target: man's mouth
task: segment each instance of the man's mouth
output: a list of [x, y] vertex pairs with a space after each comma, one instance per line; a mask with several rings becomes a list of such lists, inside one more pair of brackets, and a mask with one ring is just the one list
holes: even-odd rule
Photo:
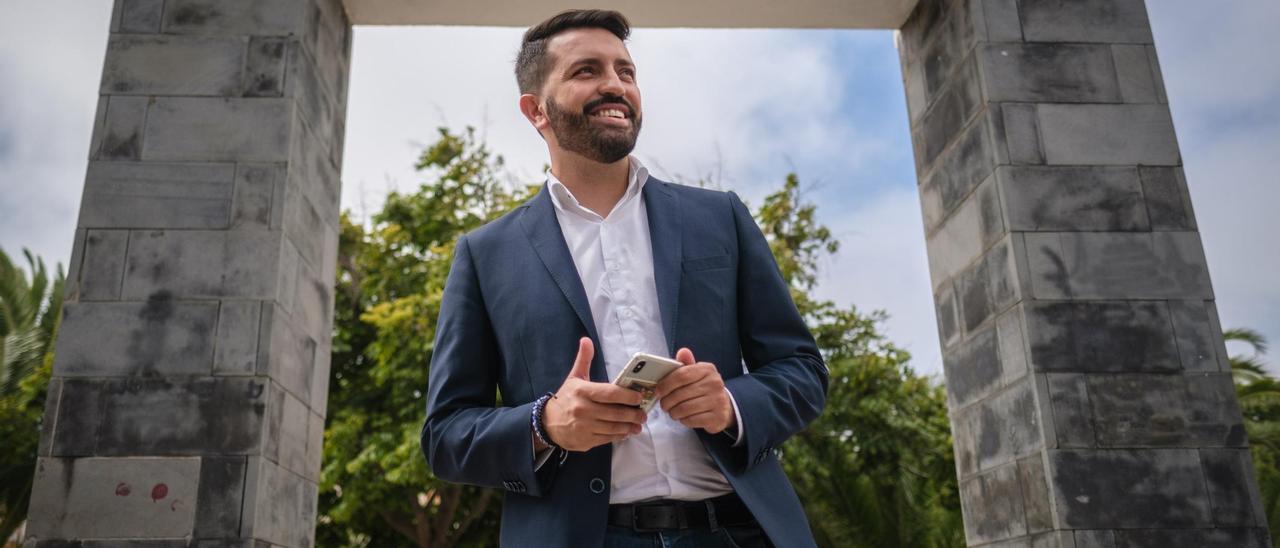
[[612, 108], [599, 109], [590, 115], [594, 117], [604, 117], [622, 119], [626, 119], [627, 117], [626, 113], [620, 109]]

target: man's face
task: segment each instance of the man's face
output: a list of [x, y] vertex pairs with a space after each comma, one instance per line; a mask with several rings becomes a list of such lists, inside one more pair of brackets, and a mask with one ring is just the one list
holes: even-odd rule
[[548, 44], [548, 52], [555, 63], [543, 86], [544, 107], [550, 129], [560, 147], [601, 163], [613, 163], [626, 157], [634, 148], [642, 122], [640, 93], [636, 83], [636, 69], [622, 41], [604, 29], [591, 28], [566, 31], [553, 37]]

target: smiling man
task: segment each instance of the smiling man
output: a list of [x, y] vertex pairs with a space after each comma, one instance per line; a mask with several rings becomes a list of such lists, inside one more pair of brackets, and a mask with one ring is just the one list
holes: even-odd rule
[[[505, 489], [501, 537], [503, 546], [812, 546], [814, 542], [801, 506], [772, 449], [817, 417], [825, 401], [827, 370], [756, 223], [736, 194], [680, 186], [657, 180], [631, 155], [643, 118], [636, 66], [624, 44], [630, 33], [628, 21], [615, 11], [575, 10], [559, 14], [526, 31], [516, 65], [520, 110], [547, 143], [552, 169], [544, 189], [518, 209], [459, 239], [441, 307], [431, 367], [422, 447], [435, 475], [445, 480]], [[645, 414], [639, 393], [610, 384], [636, 352], [672, 356], [682, 364], [655, 387], [660, 404]]]

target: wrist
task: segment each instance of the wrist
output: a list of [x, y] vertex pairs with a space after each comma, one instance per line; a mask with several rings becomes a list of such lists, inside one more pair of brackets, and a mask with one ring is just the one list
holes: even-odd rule
[[531, 413], [530, 425], [534, 436], [534, 443], [535, 449], [540, 450], [549, 447], [558, 449], [561, 447], [552, 440], [546, 429], [544, 419], [546, 406], [551, 399], [556, 398], [552, 392], [548, 392], [535, 401]]

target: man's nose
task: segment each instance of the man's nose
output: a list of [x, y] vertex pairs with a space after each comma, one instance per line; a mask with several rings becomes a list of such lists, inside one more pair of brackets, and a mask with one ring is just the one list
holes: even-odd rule
[[609, 72], [604, 77], [600, 85], [599, 90], [602, 95], [609, 95], [622, 96], [625, 91], [625, 86], [623, 82], [617, 74], [613, 72]]

